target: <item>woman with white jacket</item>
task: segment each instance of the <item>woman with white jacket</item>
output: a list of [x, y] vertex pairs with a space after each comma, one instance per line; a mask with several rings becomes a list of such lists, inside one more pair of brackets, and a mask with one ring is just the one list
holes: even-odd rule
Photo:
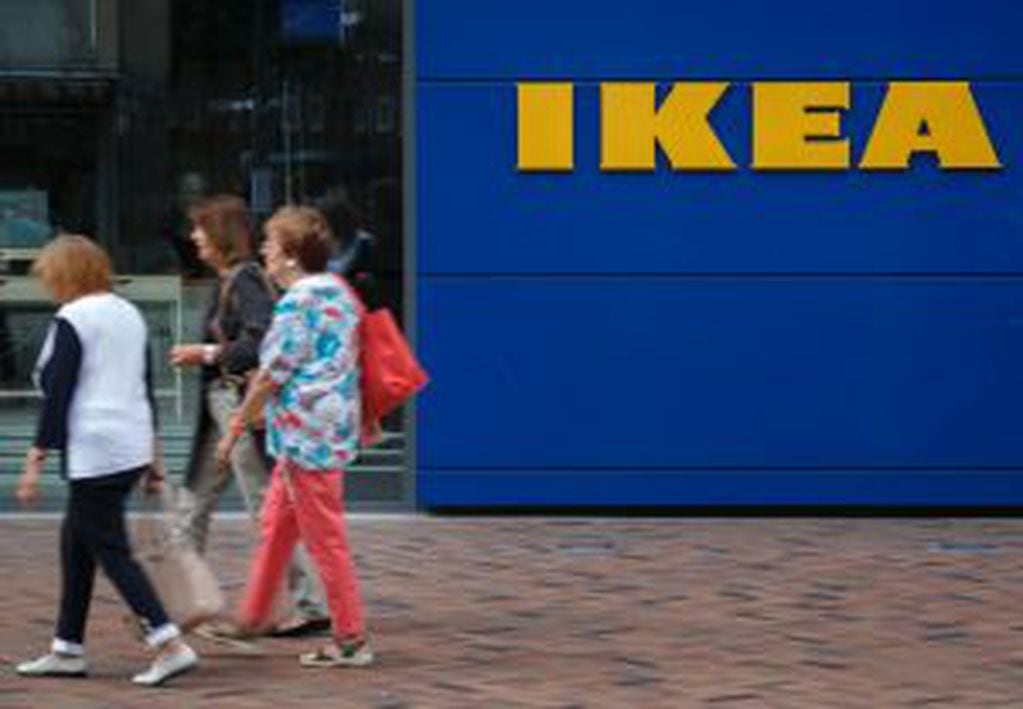
[[33, 267], [52, 297], [60, 306], [37, 365], [37, 381], [44, 398], [34, 445], [28, 451], [16, 494], [20, 503], [29, 504], [37, 498], [38, 481], [49, 450], [62, 452], [61, 470], [70, 488], [61, 533], [62, 589], [59, 616], [50, 654], [18, 665], [17, 672], [24, 676], [81, 676], [87, 674], [84, 639], [96, 568], [100, 566], [143, 625], [147, 644], [156, 654], [149, 668], [132, 679], [138, 685], [155, 686], [198, 665], [198, 655], [182, 641], [180, 629], [171, 622], [145, 574], [131, 553], [125, 527], [126, 499], [142, 478], [150, 491], [158, 491], [163, 477], [155, 451], [155, 414], [148, 368], [147, 328], [140, 312], [132, 305], [110, 291], [110, 262], [102, 248], [83, 236], [64, 235], [46, 245]]

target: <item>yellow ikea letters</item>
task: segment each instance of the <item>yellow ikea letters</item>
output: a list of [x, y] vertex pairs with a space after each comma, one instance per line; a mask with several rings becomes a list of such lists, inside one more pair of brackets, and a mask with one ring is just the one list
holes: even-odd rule
[[844, 170], [850, 167], [849, 141], [841, 137], [841, 111], [849, 108], [850, 94], [848, 83], [780, 83], [753, 84], [753, 167], [758, 170]]
[[[655, 170], [657, 148], [663, 152], [672, 171], [735, 171], [736, 165], [710, 121], [710, 115], [729, 89], [727, 82], [675, 82], [658, 106], [656, 84], [649, 82], [608, 82], [600, 85], [600, 164], [603, 171], [649, 172]], [[998, 169], [1002, 166], [968, 82], [958, 81], [891, 82], [858, 166], [865, 170], [907, 170], [914, 153], [934, 154], [943, 170]], [[852, 167], [850, 140], [843, 135], [842, 118], [852, 108], [849, 82], [756, 82], [752, 84], [752, 169], [760, 171], [848, 170]], [[567, 82], [527, 82], [518, 84], [518, 170], [525, 171], [574, 171], [574, 84]]]
[[603, 170], [648, 171], [656, 167], [656, 145], [660, 145], [674, 170], [732, 170], [736, 167], [709, 123], [708, 115], [728, 88], [728, 83], [680, 83], [675, 85], [660, 107], [656, 106], [655, 85], [651, 83], [606, 83], [601, 85], [601, 166]]
[[1002, 167], [967, 82], [892, 82], [875, 124], [873, 132], [860, 165], [861, 169], [880, 170], [906, 169], [913, 152], [932, 152], [936, 154], [942, 169], [989, 169]]
[[573, 85], [569, 83], [527, 83], [518, 85], [518, 166], [520, 170], [569, 171], [574, 169]]

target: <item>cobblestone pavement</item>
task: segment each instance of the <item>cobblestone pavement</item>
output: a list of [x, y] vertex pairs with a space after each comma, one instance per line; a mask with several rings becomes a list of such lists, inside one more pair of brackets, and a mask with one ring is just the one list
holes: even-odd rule
[[[398, 517], [354, 519], [352, 529], [380, 663], [365, 670], [313, 670], [298, 668], [295, 657], [310, 640], [269, 640], [259, 657], [234, 654], [197, 640], [204, 667], [163, 690], [133, 689], [127, 679], [144, 658], [122, 625], [122, 606], [104, 580], [98, 590], [89, 632], [93, 676], [86, 680], [31, 680], [16, 678], [10, 664], [45, 648], [50, 636], [58, 578], [55, 520], [0, 519], [0, 705], [7, 707], [244, 707], [275, 706], [459, 707], [1011, 707], [1023, 705], [1023, 520], [747, 520], [592, 520], [525, 518], [471, 519]], [[235, 596], [243, 576], [247, 543], [242, 521], [216, 520], [213, 561]]]

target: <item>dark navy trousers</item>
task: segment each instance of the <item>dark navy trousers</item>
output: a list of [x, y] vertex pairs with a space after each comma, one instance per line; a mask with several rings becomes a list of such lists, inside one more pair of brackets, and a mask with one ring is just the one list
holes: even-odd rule
[[56, 638], [70, 643], [83, 644], [89, 607], [91, 602], [97, 564], [101, 567], [116, 589], [132, 610], [152, 631], [170, 622], [165, 611], [145, 573], [131, 553], [125, 524], [126, 500], [146, 468], [140, 468], [96, 478], [70, 481], [70, 493], [61, 533], [62, 592]]

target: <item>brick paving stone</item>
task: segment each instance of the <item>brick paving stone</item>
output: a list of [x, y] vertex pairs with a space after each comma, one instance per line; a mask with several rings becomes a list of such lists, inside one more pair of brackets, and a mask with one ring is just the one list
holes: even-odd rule
[[[0, 518], [0, 707], [244, 707], [345, 706], [397, 709], [405, 707], [782, 707], [1023, 707], [1023, 520], [851, 519], [630, 520], [539, 518], [356, 517], [350, 522], [379, 663], [369, 670], [325, 671], [302, 669], [294, 659], [312, 643], [300, 640], [265, 640], [259, 657], [233, 653], [195, 639], [204, 661], [201, 670], [160, 691], [135, 690], [127, 680], [145, 661], [122, 621], [124, 608], [104, 579], [98, 584], [88, 638], [94, 675], [86, 680], [28, 680], [15, 677], [11, 665], [46, 648], [52, 629], [58, 583], [56, 519]], [[244, 579], [248, 542], [243, 521], [217, 518], [211, 558], [230, 596], [237, 598]]]

